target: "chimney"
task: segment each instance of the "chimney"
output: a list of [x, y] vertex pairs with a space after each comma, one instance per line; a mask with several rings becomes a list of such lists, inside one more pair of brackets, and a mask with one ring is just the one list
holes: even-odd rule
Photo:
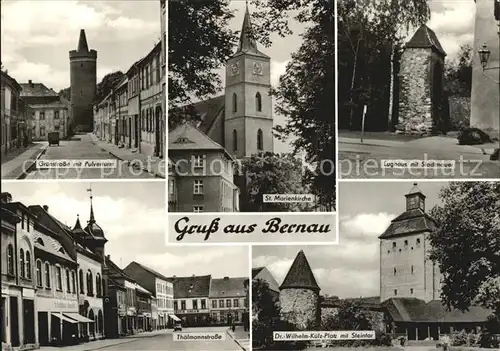
[[107, 260], [110, 260], [110, 255], [108, 255], [110, 254], [106, 255]]
[[47, 205], [43, 205], [43, 209], [47, 212], [49, 211], [49, 207]]
[[12, 202], [12, 195], [10, 193], [6, 192], [2, 192], [1, 195], [1, 203], [4, 204]]
[[195, 274], [193, 274], [192, 277], [193, 279], [195, 276]]
[[28, 80], [28, 83], [30, 87], [33, 87], [33, 83], [32, 80]]
[[230, 278], [226, 276], [225, 278], [224, 276], [224, 280], [228, 280]]

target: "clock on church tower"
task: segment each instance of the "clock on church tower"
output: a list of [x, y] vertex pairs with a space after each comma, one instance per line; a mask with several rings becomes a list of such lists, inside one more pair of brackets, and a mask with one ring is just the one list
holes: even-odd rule
[[273, 143], [272, 130], [273, 126], [272, 105], [272, 100], [269, 94], [271, 87], [270, 76], [270, 57], [260, 51], [254, 38], [250, 35], [251, 31], [250, 13], [247, 5], [240, 38], [238, 50], [227, 62], [226, 69], [224, 134], [225, 149], [238, 159], [262, 152], [273, 152]]

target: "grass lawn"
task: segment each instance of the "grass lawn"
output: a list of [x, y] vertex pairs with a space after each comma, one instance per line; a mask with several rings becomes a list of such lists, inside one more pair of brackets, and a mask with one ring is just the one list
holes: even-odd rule
[[[421, 136], [411, 135], [406, 135], [387, 132], [364, 132], [364, 139], [387, 140], [400, 141], [402, 142], [415, 140], [425, 138]], [[338, 130], [338, 136], [346, 138], [359, 139], [361, 138], [361, 131], [354, 131]]]

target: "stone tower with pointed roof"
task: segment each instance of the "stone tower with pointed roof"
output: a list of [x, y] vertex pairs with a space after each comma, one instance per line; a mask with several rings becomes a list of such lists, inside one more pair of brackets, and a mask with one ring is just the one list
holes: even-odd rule
[[398, 121], [394, 123], [397, 130], [406, 134], [431, 135], [447, 131], [448, 125], [445, 107], [446, 101], [444, 93], [444, 76], [445, 70], [444, 61], [446, 54], [434, 32], [424, 23], [406, 45], [400, 61], [399, 82], [399, 100]]
[[93, 129], [93, 104], [96, 94], [97, 74], [96, 76], [97, 51], [89, 49], [84, 29], [81, 29], [78, 44], [77, 50], [72, 50], [69, 52], [70, 66], [71, 109], [73, 124], [72, 128], [79, 127], [82, 131], [91, 132]]
[[307, 259], [302, 249], [297, 255], [280, 287], [280, 302], [281, 312], [284, 319], [298, 328], [302, 330], [309, 330], [319, 325], [321, 317], [321, 313], [319, 297], [320, 288], [317, 283]]
[[227, 61], [226, 70], [224, 136], [224, 146], [235, 158], [240, 158], [261, 152], [273, 151], [273, 144], [272, 129], [273, 125], [272, 108], [272, 100], [269, 94], [271, 86], [270, 58], [259, 50], [252, 31], [249, 9], [247, 5], [240, 37], [238, 51]]
[[429, 234], [436, 229], [436, 224], [426, 211], [425, 202], [426, 198], [415, 182], [413, 187], [406, 196], [406, 210], [392, 221], [390, 225], [380, 237], [380, 300], [384, 301], [390, 298], [417, 298], [427, 302], [440, 299], [441, 283], [441, 276], [438, 265], [434, 264], [429, 258], [430, 248]]

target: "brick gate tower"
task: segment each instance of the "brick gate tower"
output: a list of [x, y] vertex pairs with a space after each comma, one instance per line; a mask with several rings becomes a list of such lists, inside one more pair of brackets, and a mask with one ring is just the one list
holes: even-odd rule
[[97, 78], [96, 74], [97, 50], [89, 50], [84, 29], [81, 29], [78, 44], [77, 50], [71, 50], [69, 53], [70, 62], [71, 108], [73, 123], [73, 130], [76, 126], [80, 131], [93, 132], [93, 104], [96, 93]]

